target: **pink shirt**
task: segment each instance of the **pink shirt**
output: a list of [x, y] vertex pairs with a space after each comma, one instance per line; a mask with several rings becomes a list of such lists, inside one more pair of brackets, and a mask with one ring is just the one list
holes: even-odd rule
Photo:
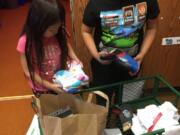
[[[60, 61], [61, 49], [60, 49], [58, 44], [59, 44], [56, 38], [57, 37], [44, 37], [43, 41], [44, 53], [44, 59], [42, 63], [42, 70], [40, 71], [41, 75], [42, 78], [51, 82], [52, 82], [53, 76], [56, 71], [60, 69]], [[24, 36], [21, 36], [18, 42], [17, 49], [17, 51], [21, 53], [25, 53], [26, 39], [26, 35], [22, 35]], [[30, 86], [34, 89], [38, 91], [49, 91], [41, 86], [38, 85], [34, 86], [33, 87], [31, 80], [30, 82]], [[35, 64], [34, 64], [36, 72], [38, 72], [37, 68], [36, 67], [37, 63], [36, 63], [36, 59], [34, 56], [34, 60]]]

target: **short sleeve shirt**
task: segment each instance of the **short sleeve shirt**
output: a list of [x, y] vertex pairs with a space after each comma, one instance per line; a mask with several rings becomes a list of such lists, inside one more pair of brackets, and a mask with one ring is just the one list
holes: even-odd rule
[[148, 19], [154, 19], [159, 15], [160, 9], [159, 11], [159, 6], [157, 0], [89, 0], [84, 12], [83, 21], [84, 24], [90, 27], [94, 27], [95, 29], [94, 38], [98, 51], [102, 48], [116, 48], [120, 50], [126, 51], [129, 55], [134, 56], [138, 53], [143, 39], [143, 28]]
[[[33, 58], [35, 59], [33, 61], [35, 69], [36, 72], [41, 73], [41, 77], [44, 79], [49, 81], [52, 82], [53, 76], [56, 71], [60, 69], [61, 50], [59, 46], [59, 44], [56, 38], [54, 37], [50, 37], [48, 38], [43, 38], [44, 58], [42, 64], [42, 70], [40, 71], [38, 71], [36, 67], [37, 67], [36, 59], [35, 55]], [[26, 43], [26, 35], [22, 35], [24, 36], [21, 36], [18, 42], [17, 49], [17, 51], [24, 54], [25, 53]], [[41, 86], [32, 86], [32, 82], [30, 86], [38, 90], [43, 91], [46, 89]]]

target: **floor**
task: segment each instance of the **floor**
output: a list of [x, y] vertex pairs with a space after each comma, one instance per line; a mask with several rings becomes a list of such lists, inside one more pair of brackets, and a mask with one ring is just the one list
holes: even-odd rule
[[[19, 56], [16, 50], [17, 42], [28, 10], [29, 3], [26, 3], [26, 4], [14, 9], [0, 9], [0, 62], [1, 60], [0, 69], [0, 121], [1, 119], [0, 126], [0, 135], [24, 135], [26, 132], [32, 119], [34, 113], [32, 109], [30, 104], [31, 100], [30, 98], [24, 99], [12, 99], [15, 98], [20, 98], [18, 97], [13, 97], [15, 96], [32, 95], [31, 90], [28, 85], [23, 73], [22, 70], [20, 63]], [[68, 1], [65, 1], [66, 8], [67, 14], [67, 27], [70, 28], [70, 19], [68, 18], [70, 14], [70, 10]]]

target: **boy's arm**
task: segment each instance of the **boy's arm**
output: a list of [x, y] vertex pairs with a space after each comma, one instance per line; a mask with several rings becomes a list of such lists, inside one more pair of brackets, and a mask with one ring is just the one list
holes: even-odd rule
[[105, 60], [101, 60], [100, 57], [101, 56], [107, 55], [107, 52], [98, 52], [98, 49], [97, 51], [96, 46], [93, 38], [92, 33], [93, 28], [86, 26], [88, 25], [82, 24], [81, 30], [82, 36], [84, 40], [86, 46], [90, 52], [93, 57], [102, 64], [109, 64], [110, 62]]
[[[52, 90], [58, 93], [60, 92], [64, 92], [63, 91], [58, 84], [55, 84], [43, 79], [36, 73], [34, 75], [34, 79], [35, 83], [37, 83], [41, 85], [42, 85], [48, 89]], [[28, 69], [27, 62], [25, 55], [26, 54], [21, 53], [20, 55], [20, 59], [22, 67], [26, 77], [30, 80], [31, 80], [30, 74]]]
[[150, 48], [151, 47], [156, 35], [158, 22], [158, 21], [157, 17], [156, 19], [148, 20], [145, 32], [145, 34], [141, 49], [138, 55], [134, 58], [139, 64], [140, 65], [145, 55], [146, 55]]

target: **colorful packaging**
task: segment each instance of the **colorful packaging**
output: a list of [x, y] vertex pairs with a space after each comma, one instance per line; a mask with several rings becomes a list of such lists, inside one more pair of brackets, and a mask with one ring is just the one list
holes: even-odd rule
[[55, 78], [52, 80], [56, 83], [61, 85], [65, 91], [72, 93], [72, 92], [76, 91], [76, 89], [80, 86], [81, 82], [81, 81], [73, 77], [73, 76], [69, 71], [63, 70], [61, 70], [57, 72], [56, 73], [53, 78]]
[[123, 52], [113, 51], [113, 52], [109, 54], [106, 56], [101, 57], [102, 60], [110, 60], [115, 62], [121, 66], [125, 67], [126, 68], [130, 71], [134, 73], [136, 73], [138, 71], [139, 67], [137, 62], [129, 55], [125, 52]]
[[125, 67], [129, 70], [134, 73], [136, 73], [138, 70], [139, 69], [138, 64], [131, 56], [124, 52], [122, 52], [116, 55], [116, 62], [121, 65]]
[[53, 80], [54, 82], [59, 84], [62, 85], [63, 89], [68, 92], [70, 93], [74, 93], [74, 92], [78, 91], [81, 86], [88, 85], [89, 83], [89, 78], [84, 72], [81, 65], [75, 61], [71, 61], [71, 63], [68, 63], [68, 68], [70, 69], [66, 70], [61, 70], [55, 73], [53, 78], [54, 78]]

